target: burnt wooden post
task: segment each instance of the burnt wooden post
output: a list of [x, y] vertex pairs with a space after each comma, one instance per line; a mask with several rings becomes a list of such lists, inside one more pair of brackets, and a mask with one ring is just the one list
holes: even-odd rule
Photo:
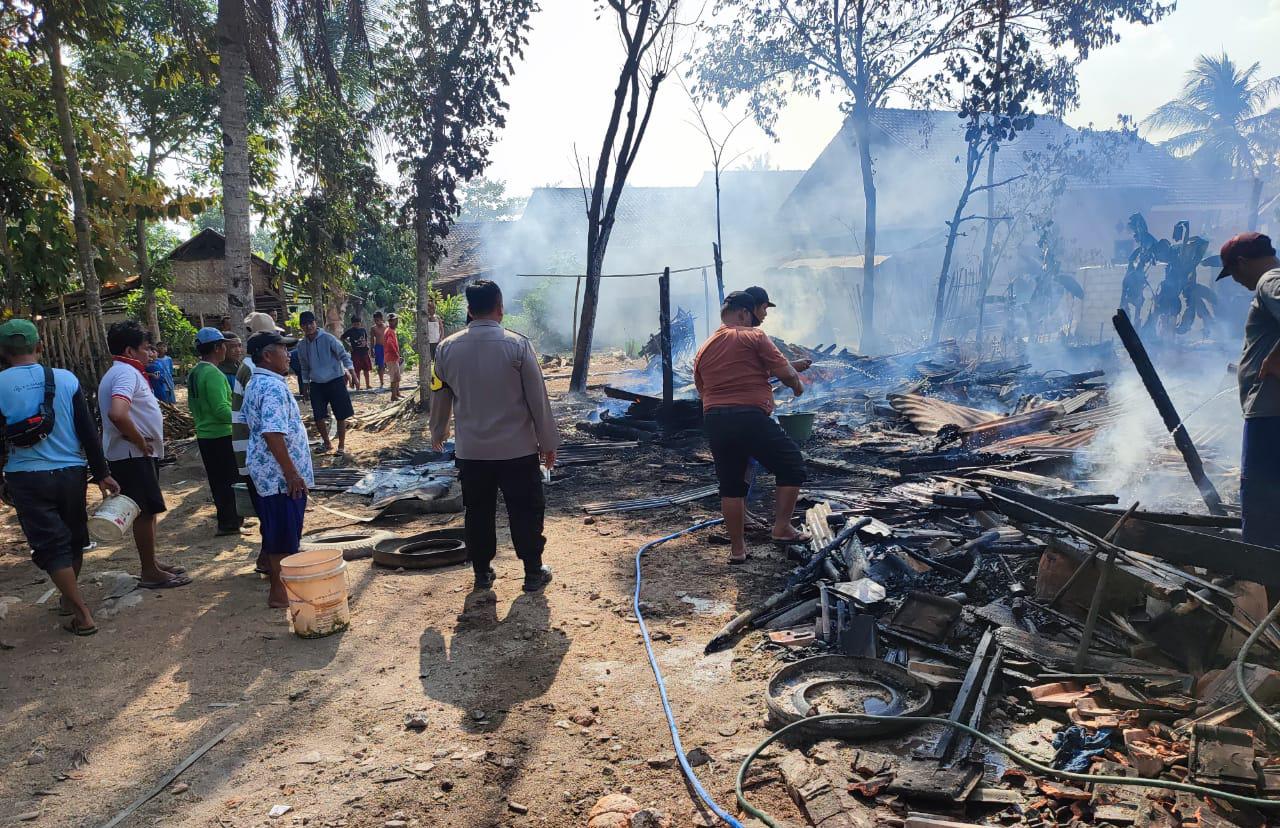
[[662, 408], [664, 414], [669, 414], [673, 403], [674, 389], [670, 303], [670, 268], [667, 267], [659, 278], [660, 308], [660, 343], [662, 366]]
[[716, 276], [719, 302], [723, 304], [725, 295], [724, 284], [723, 261], [721, 257], [721, 251], [718, 243], [713, 243], [713, 258]]
[[1225, 515], [1220, 496], [1206, 474], [1200, 457], [1136, 331], [1125, 311], [1120, 308], [1112, 319], [1115, 328], [1174, 442], [1181, 453], [1189, 471], [1210, 513], [1216, 515]]

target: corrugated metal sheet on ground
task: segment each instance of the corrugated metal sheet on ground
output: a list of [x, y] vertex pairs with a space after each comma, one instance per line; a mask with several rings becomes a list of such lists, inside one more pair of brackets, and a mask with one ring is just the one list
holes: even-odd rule
[[889, 404], [897, 411], [907, 417], [921, 434], [929, 436], [935, 435], [944, 426], [951, 424], [963, 427], [979, 425], [1001, 419], [1004, 415], [963, 406], [916, 394], [888, 395]]

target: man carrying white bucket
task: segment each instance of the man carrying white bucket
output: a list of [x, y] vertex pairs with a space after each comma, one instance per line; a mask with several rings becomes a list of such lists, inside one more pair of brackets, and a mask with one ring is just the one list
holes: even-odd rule
[[285, 382], [289, 369], [288, 347], [293, 341], [273, 331], [254, 334], [248, 341], [248, 351], [255, 367], [246, 387], [241, 412], [248, 428], [247, 469], [254, 486], [254, 505], [260, 521], [262, 551], [270, 570], [269, 607], [287, 608], [288, 602], [280, 575], [281, 558], [299, 552], [308, 488], [314, 484], [313, 466], [306, 430], [296, 401]]
[[0, 373], [0, 412], [5, 428], [5, 439], [0, 442], [0, 453], [6, 454], [0, 496], [15, 507], [20, 524], [31, 548], [33, 563], [46, 572], [60, 592], [62, 614], [71, 616], [64, 629], [82, 637], [98, 631], [76, 581], [89, 540], [86, 504], [86, 463], [104, 498], [118, 494], [121, 488], [111, 476], [93, 420], [76, 376], [68, 371], [42, 366], [39, 361], [42, 348], [36, 326], [26, 319], [12, 319], [0, 326], [0, 351], [10, 367]]
[[159, 562], [156, 552], [156, 530], [159, 515], [167, 509], [159, 479], [159, 463], [164, 454], [163, 414], [143, 372], [151, 350], [151, 334], [135, 320], [112, 323], [107, 333], [107, 343], [114, 360], [99, 382], [98, 401], [103, 427], [104, 451], [114, 478], [119, 482], [122, 494], [134, 501], [140, 511], [132, 523], [132, 533], [140, 558], [142, 588], [164, 589], [184, 586], [192, 582], [184, 568]]

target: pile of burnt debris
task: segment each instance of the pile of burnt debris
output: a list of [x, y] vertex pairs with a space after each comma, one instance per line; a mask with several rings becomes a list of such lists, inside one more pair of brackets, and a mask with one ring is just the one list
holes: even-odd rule
[[[1016, 361], [964, 363], [950, 344], [878, 359], [790, 346], [792, 355], [814, 359], [800, 403], [822, 420], [804, 449], [820, 481], [806, 486], [800, 508], [811, 542], [788, 550], [794, 566], [775, 593], [730, 621], [705, 647], [708, 653], [733, 647], [764, 649], [782, 665], [763, 688], [772, 723], [796, 726], [787, 751], [773, 754], [788, 789], [810, 822], [823, 828], [882, 825], [1266, 825], [1280, 809], [1280, 725], [1263, 708], [1279, 704], [1280, 634], [1269, 621], [1266, 586], [1280, 586], [1273, 550], [1240, 541], [1238, 510], [1223, 502], [1126, 317], [1116, 315], [1117, 332], [1152, 399], [1111, 400], [1103, 371], [1042, 373]], [[1161, 512], [1125, 505], [1081, 479], [1081, 456], [1099, 433], [1131, 407], [1155, 403], [1177, 451], [1164, 451], [1168, 463], [1183, 461], [1206, 505], [1203, 513]], [[697, 425], [697, 399], [685, 400], [678, 413], [658, 397], [607, 387], [605, 394], [630, 406], [582, 426], [595, 436], [646, 440], [683, 433]], [[715, 496], [714, 484], [658, 497], [589, 505], [593, 513], [653, 508]], [[804, 723], [812, 716], [835, 713], [865, 714], [860, 718]]]

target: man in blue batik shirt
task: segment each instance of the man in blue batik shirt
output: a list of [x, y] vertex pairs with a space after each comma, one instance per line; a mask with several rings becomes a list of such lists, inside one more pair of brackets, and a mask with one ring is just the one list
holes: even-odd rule
[[241, 412], [250, 433], [245, 466], [254, 486], [254, 503], [260, 522], [262, 553], [270, 569], [269, 607], [287, 607], [288, 602], [280, 576], [280, 559], [299, 551], [308, 491], [314, 484], [313, 466], [306, 430], [296, 401], [285, 382], [289, 369], [289, 346], [293, 342], [273, 330], [253, 335], [248, 342], [248, 352], [255, 368], [245, 388]]

